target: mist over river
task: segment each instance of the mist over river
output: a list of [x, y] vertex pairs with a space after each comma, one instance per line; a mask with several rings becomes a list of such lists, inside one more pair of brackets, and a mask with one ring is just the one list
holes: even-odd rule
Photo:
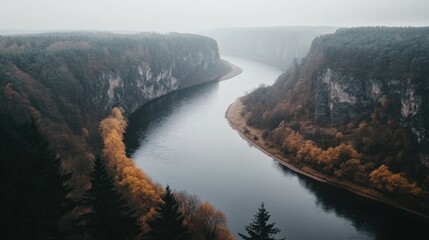
[[228, 107], [234, 100], [262, 84], [272, 84], [283, 71], [260, 62], [241, 58], [225, 56], [223, 58], [243, 69], [243, 73], [227, 81], [209, 83], [176, 92], [147, 104], [130, 116], [125, 141], [129, 153], [139, 166], [155, 181], [164, 185], [168, 184], [177, 191], [186, 191], [208, 201], [225, 213], [231, 230], [237, 237], [237, 232], [245, 233], [244, 226], [250, 223], [259, 205], [263, 202], [271, 214], [271, 218], [282, 231], [277, 237], [285, 237], [289, 240], [298, 239], [426, 239], [429, 234], [429, 224], [421, 219], [399, 210], [314, 180], [295, 174], [245, 141], [229, 125], [224, 115]]

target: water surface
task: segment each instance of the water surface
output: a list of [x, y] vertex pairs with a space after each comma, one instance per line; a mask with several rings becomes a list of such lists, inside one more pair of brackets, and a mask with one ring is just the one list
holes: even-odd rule
[[272, 215], [271, 219], [283, 232], [277, 236], [293, 239], [429, 239], [429, 224], [418, 218], [388, 206], [360, 197], [348, 192], [293, 173], [243, 140], [229, 125], [224, 116], [226, 109], [234, 100], [262, 84], [272, 84], [281, 73], [280, 69], [256, 61], [233, 57], [223, 57], [243, 69], [243, 73], [232, 79], [217, 83], [209, 83], [174, 93], [145, 105], [131, 116], [125, 139], [128, 150], [139, 166], [156, 181], [164, 185], [168, 184], [173, 188], [179, 191], [185, 190], [211, 203], [226, 214], [228, 225], [235, 235], [239, 232], [245, 233], [243, 227], [251, 221], [259, 205], [263, 202]]

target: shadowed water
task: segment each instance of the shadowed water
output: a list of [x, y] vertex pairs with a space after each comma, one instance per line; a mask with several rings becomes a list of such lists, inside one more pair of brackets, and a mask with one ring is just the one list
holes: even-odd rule
[[226, 214], [228, 225], [236, 236], [239, 231], [244, 233], [244, 226], [250, 222], [259, 205], [263, 202], [272, 215], [271, 219], [283, 232], [277, 236], [285, 236], [289, 239], [429, 239], [429, 226], [428, 222], [399, 210], [355, 195], [346, 191], [295, 174], [244, 141], [229, 125], [224, 116], [227, 107], [238, 97], [262, 84], [272, 84], [280, 73], [280, 69], [256, 61], [226, 56], [225, 59], [243, 68], [243, 73], [232, 79], [217, 83], [209, 83], [174, 93], [145, 105], [131, 116], [125, 139], [128, 153], [134, 158], [138, 166], [156, 181], [164, 185], [168, 184], [173, 188], [179, 191], [185, 190], [190, 193], [198, 195], [202, 200], [207, 200]]

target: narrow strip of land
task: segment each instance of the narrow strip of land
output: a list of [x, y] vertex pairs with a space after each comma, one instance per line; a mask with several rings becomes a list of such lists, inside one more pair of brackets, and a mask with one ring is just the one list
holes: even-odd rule
[[224, 61], [228, 63], [231, 68], [230, 71], [225, 74], [217, 79], [218, 81], [222, 81], [233, 78], [234, 77], [242, 73], [243, 70], [239, 67], [229, 62], [224, 60]]

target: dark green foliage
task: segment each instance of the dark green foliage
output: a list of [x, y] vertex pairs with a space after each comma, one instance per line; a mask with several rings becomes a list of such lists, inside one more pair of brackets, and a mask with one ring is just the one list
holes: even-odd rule
[[180, 209], [180, 205], [178, 201], [173, 194], [168, 186], [167, 186], [164, 193], [161, 197], [161, 201], [157, 207], [157, 214], [154, 219], [150, 220], [147, 224], [150, 226], [151, 230], [146, 234], [145, 239], [158, 240], [187, 240], [192, 238], [187, 228], [183, 224], [184, 217]]
[[[382, 82], [396, 80], [408, 84], [414, 84], [419, 86], [415, 95], [426, 96], [429, 88], [429, 28], [395, 28], [375, 27], [364, 28], [340, 29], [334, 34], [324, 35], [315, 39], [308, 57], [303, 59], [301, 64], [293, 64], [286, 73], [281, 75], [272, 87], [263, 87], [246, 96], [243, 100], [246, 106], [246, 110], [253, 113], [249, 124], [262, 128], [274, 128], [283, 120], [287, 121], [294, 114], [298, 112], [290, 106], [282, 108], [284, 112], [272, 112], [283, 100], [294, 106], [301, 104], [305, 112], [309, 113], [304, 117], [314, 118], [314, 99], [316, 78], [328, 68], [360, 81], [362, 85], [368, 84], [364, 79], [377, 79]], [[390, 117], [399, 118], [401, 106], [400, 96], [392, 93], [388, 107], [385, 111], [383, 117], [385, 121]], [[368, 112], [363, 108], [361, 114], [367, 116], [356, 117], [357, 120], [369, 119], [372, 111]], [[427, 99], [423, 97], [423, 107], [427, 109]], [[423, 120], [429, 128], [429, 119], [427, 115]], [[384, 92], [389, 92], [388, 89], [380, 89]], [[270, 115], [262, 115], [268, 111]]]
[[[80, 172], [73, 176], [72, 183], [82, 184], [75, 187], [74, 195], [81, 195], [87, 183], [87, 179], [76, 179], [90, 173], [90, 164], [91, 148], [100, 149], [102, 141], [99, 136], [98, 124], [113, 107], [120, 106], [129, 114], [145, 103], [162, 93], [191, 86], [216, 78], [229, 71], [229, 66], [220, 59], [216, 41], [206, 37], [190, 34], [180, 34], [172, 33], [166, 34], [146, 33], [126, 35], [122, 34], [79, 32], [75, 33], [53, 33], [28, 35], [0, 36], [0, 109], [13, 108], [12, 114], [23, 121], [28, 121], [30, 108], [40, 113], [41, 128], [45, 132], [54, 151], [62, 155], [69, 172]], [[4, 90], [6, 86], [10, 89], [7, 97]], [[165, 86], [174, 81], [174, 86]], [[120, 81], [119, 85], [113, 83], [112, 81]]]
[[[127, 35], [104, 33], [84, 33], [59, 33], [7, 36], [0, 36], [0, 113], [4, 113], [0, 119], [0, 123], [10, 118], [10, 124], [0, 124], [1, 143], [1, 167], [0, 171], [2, 207], [10, 210], [1, 211], [6, 214], [19, 210], [22, 216], [15, 215], [17, 219], [22, 219], [26, 212], [32, 213], [26, 206], [31, 191], [25, 193], [24, 189], [36, 190], [50, 184], [41, 184], [45, 179], [39, 176], [44, 170], [37, 169], [43, 167], [42, 160], [29, 158], [33, 153], [28, 152], [31, 147], [26, 131], [11, 130], [10, 126], [16, 123], [18, 127], [30, 119], [31, 113], [36, 113], [38, 117], [38, 125], [49, 140], [51, 149], [56, 153], [60, 154], [67, 172], [75, 172], [69, 182], [75, 187], [70, 195], [79, 200], [89, 183], [88, 176], [92, 168], [90, 158], [93, 152], [102, 147], [98, 126], [99, 122], [112, 107], [120, 105], [129, 113], [153, 98], [153, 94], [143, 93], [142, 88], [153, 89], [155, 93], [171, 79], [177, 79], [177, 88], [185, 88], [220, 76], [228, 70], [227, 64], [220, 60], [216, 42], [211, 38], [189, 34], [163, 34], [147, 33]], [[15, 224], [16, 228], [10, 228], [12, 232], [24, 225], [39, 225], [38, 218], [31, 217], [21, 224]], [[112, 89], [111, 79], [121, 79], [121, 86]], [[22, 235], [24, 239], [38, 238], [38, 234]], [[159, 79], [166, 72], [171, 73], [171, 78]], [[33, 233], [32, 226], [28, 226], [28, 233]], [[15, 237], [19, 239], [19, 234], [27, 234], [22, 230]], [[22, 206], [22, 209], [15, 210], [13, 206]], [[170, 86], [167, 90], [176, 90]], [[205, 60], [200, 60], [202, 53]], [[10, 221], [11, 227], [16, 222]], [[143, 82], [145, 86], [137, 86]], [[26, 202], [23, 206], [19, 201]], [[56, 211], [45, 211], [51, 213]]]
[[406, 77], [419, 78], [423, 78], [429, 74], [429, 72], [426, 67], [429, 63], [429, 41], [427, 37], [429, 34], [429, 28], [425, 27], [421, 28], [413, 28], [361, 27], [363, 28], [339, 29], [336, 33], [319, 37], [313, 42], [313, 46], [317, 45], [322, 46], [322, 50], [328, 62], [328, 66], [335, 66], [336, 69], [341, 69], [345, 72], [354, 72], [357, 76], [362, 75], [377, 78], [406, 79]]
[[[259, 208], [257, 213], [254, 217], [252, 224], [251, 222], [248, 226], [244, 226], [249, 236], [244, 235], [240, 233], [238, 233], [239, 236], [246, 240], [277, 240], [273, 237], [281, 231], [281, 230], [275, 227], [274, 228], [275, 223], [268, 223], [270, 216], [269, 212], [265, 209], [264, 204], [262, 203], [260, 208]], [[284, 240], [284, 238], [282, 239], [277, 239], [280, 240]]]
[[0, 123], [2, 127], [0, 130], [0, 158], [1, 162], [0, 171], [0, 184], [1, 200], [0, 205], [1, 209], [0, 214], [0, 239], [62, 239], [62, 234], [60, 228], [61, 221], [65, 214], [73, 209], [73, 202], [67, 197], [71, 189], [66, 185], [71, 174], [61, 174], [60, 159], [53, 154], [48, 148], [48, 144], [46, 139], [39, 131], [34, 122], [23, 125], [19, 125], [11, 123], [8, 117], [1, 114]]
[[87, 212], [80, 217], [77, 222], [78, 227], [80, 228], [84, 235], [89, 235], [92, 240], [100, 239], [101, 240], [122, 240], [135, 239], [141, 231], [135, 214], [121, 194], [115, 189], [113, 178], [107, 174], [102, 158], [96, 157], [94, 169], [90, 176], [91, 180], [91, 187], [84, 195], [82, 202]]
[[[368, 177], [371, 172], [383, 164], [395, 173], [399, 173], [422, 188], [429, 189], [429, 170], [427, 166], [429, 153], [429, 114], [428, 110], [429, 82], [429, 27], [414, 28], [360, 27], [362, 28], [340, 29], [336, 33], [320, 36], [314, 40], [309, 55], [298, 64], [294, 64], [288, 71], [280, 76], [273, 86], [259, 88], [242, 99], [245, 106], [244, 116], [249, 116], [246, 123], [265, 130], [264, 136], [281, 150], [285, 136], [282, 131], [287, 128], [297, 132], [306, 140], [311, 140], [323, 150], [337, 146], [342, 143], [351, 143], [360, 155], [359, 169], [354, 170], [359, 177], [343, 174], [341, 169], [347, 165], [337, 164], [327, 171], [322, 169], [326, 173], [349, 179], [364, 186], [369, 186]], [[356, 100], [344, 103], [335, 95], [335, 84]], [[323, 81], [327, 72], [331, 72], [329, 79], [331, 86]], [[407, 107], [412, 106], [412, 113], [407, 113]], [[320, 168], [320, 163], [315, 163], [311, 167]], [[406, 100], [417, 99], [412, 105]], [[284, 121], [284, 129], [278, 127]]]

